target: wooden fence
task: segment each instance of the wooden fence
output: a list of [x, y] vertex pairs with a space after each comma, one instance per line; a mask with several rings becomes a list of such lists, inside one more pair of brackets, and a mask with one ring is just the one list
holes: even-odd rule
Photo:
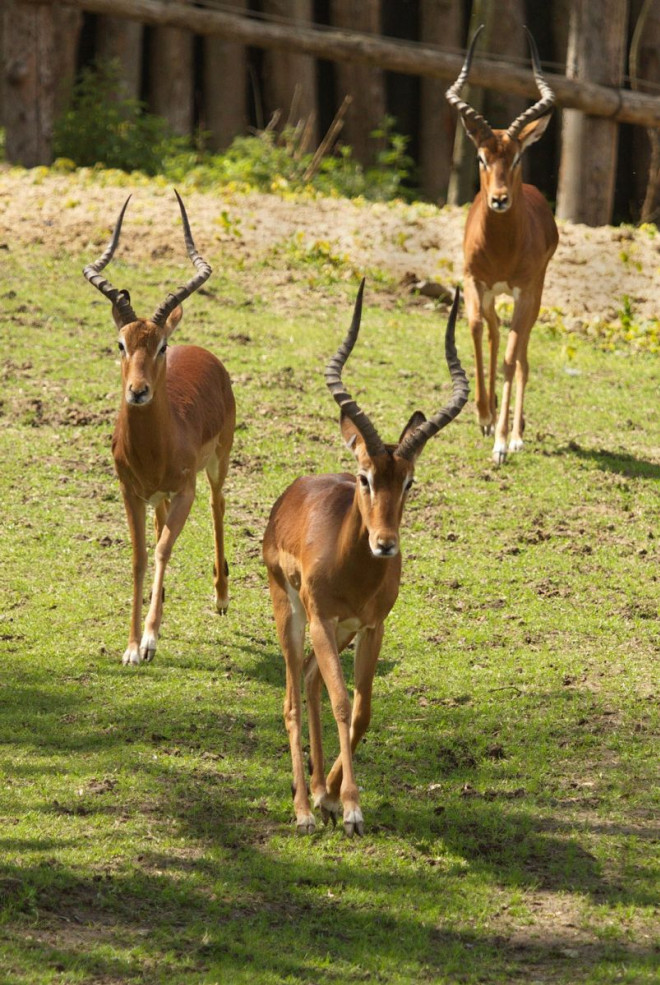
[[[444, 100], [445, 85], [459, 73], [469, 25], [466, 0], [418, 0], [407, 4], [377, 0], [356, 4], [341, 0], [262, 0], [258, 17], [248, 15], [247, 0], [50, 0], [4, 0], [1, 34], [3, 97], [0, 103], [9, 159], [30, 165], [49, 162], [53, 118], [62, 109], [62, 79], [72, 78], [80, 63], [93, 57], [117, 56], [124, 67], [126, 94], [142, 97], [180, 133], [191, 133], [197, 124], [210, 131], [214, 145], [221, 149], [250, 125], [263, 125], [275, 109], [294, 122], [304, 117], [310, 139], [318, 143], [346, 93], [353, 96], [343, 135], [361, 161], [367, 162], [376, 145], [369, 135], [388, 111], [397, 116], [397, 128], [409, 134], [423, 193], [437, 201], [464, 201], [474, 192], [474, 154], [462, 152], [460, 135], [454, 140], [455, 120]], [[494, 125], [506, 124], [536, 92], [521, 26], [529, 19], [542, 51], [560, 64], [569, 59], [569, 74], [547, 70], [546, 77], [556, 94], [562, 123], [544, 138], [546, 154], [532, 156], [531, 177], [557, 203], [560, 217], [597, 224], [612, 220], [617, 188], [633, 219], [646, 195], [651, 211], [656, 205], [639, 173], [649, 171], [648, 129], [660, 128], [660, 99], [652, 93], [622, 87], [623, 70], [631, 37], [646, 4], [637, 0], [585, 0], [580, 6], [557, 0], [549, 5], [560, 15], [571, 7], [570, 23], [561, 30], [538, 17], [539, 5], [517, 0], [473, 0], [473, 18], [487, 21], [486, 38], [473, 64], [469, 99], [481, 106]], [[652, 77], [659, 70], [644, 53], [658, 49], [660, 17], [647, 12], [643, 45], [636, 50], [635, 64]], [[377, 33], [385, 23], [408, 38], [385, 38]], [[634, 124], [626, 130], [626, 153], [619, 157], [620, 124]], [[488, 55], [489, 50], [501, 53], [503, 61]], [[601, 49], [600, 63], [589, 53]], [[634, 161], [627, 170], [620, 165], [626, 159]], [[464, 176], [455, 180], [463, 159]], [[333, 24], [313, 24], [313, 17]], [[586, 35], [592, 43], [580, 46]]]

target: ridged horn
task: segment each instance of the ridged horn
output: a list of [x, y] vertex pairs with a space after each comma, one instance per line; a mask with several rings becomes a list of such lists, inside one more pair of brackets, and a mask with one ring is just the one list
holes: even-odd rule
[[351, 326], [342, 344], [334, 355], [328, 362], [325, 369], [325, 382], [344, 415], [351, 420], [363, 438], [369, 455], [373, 457], [387, 453], [385, 447], [373, 424], [344, 387], [341, 377], [342, 370], [353, 348], [358, 336], [360, 326], [365, 279], [363, 278], [357, 294]]
[[119, 240], [122, 223], [131, 195], [129, 195], [120, 212], [110, 242], [102, 255], [95, 263], [89, 264], [84, 268], [83, 273], [86, 278], [95, 287], [119, 310], [122, 326], [138, 320], [131, 305], [128, 291], [114, 288], [108, 280], [103, 277], [100, 273], [112, 259]]
[[165, 300], [155, 311], [152, 320], [156, 325], [162, 326], [172, 311], [180, 304], [203, 285], [212, 272], [211, 266], [197, 253], [192, 236], [186, 211], [182, 200], [176, 188], [175, 192], [180, 208], [184, 232], [184, 239], [188, 254], [197, 272], [194, 277], [174, 292], [168, 294]]
[[545, 80], [542, 72], [538, 50], [534, 38], [526, 26], [524, 28], [529, 41], [534, 77], [541, 96], [540, 100], [523, 112], [507, 129], [508, 136], [515, 139], [526, 124], [550, 112], [555, 105], [555, 94]]
[[475, 109], [466, 102], [460, 98], [460, 90], [467, 80], [469, 73], [473, 55], [477, 40], [484, 28], [483, 24], [476, 30], [469, 47], [462, 68], [455, 82], [446, 92], [446, 97], [449, 103], [454, 106], [470, 129], [474, 129], [478, 131], [479, 140], [483, 142], [493, 136], [492, 129], [484, 117]]
[[408, 460], [417, 456], [429, 439], [449, 424], [459, 413], [468, 400], [469, 388], [467, 378], [458, 358], [455, 342], [455, 329], [460, 299], [460, 291], [457, 286], [445, 334], [445, 356], [453, 384], [452, 397], [449, 403], [431, 418], [420, 425], [400, 443], [395, 452], [397, 456]]

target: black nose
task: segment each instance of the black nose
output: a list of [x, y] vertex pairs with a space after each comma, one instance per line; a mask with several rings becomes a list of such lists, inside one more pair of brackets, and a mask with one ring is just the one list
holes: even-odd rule
[[507, 208], [509, 202], [509, 198], [507, 193], [500, 193], [498, 194], [494, 194], [491, 198], [491, 205], [493, 209], [498, 210], [502, 210]]
[[149, 395], [150, 389], [148, 384], [136, 389], [132, 384], [129, 384], [129, 392], [133, 403], [138, 403], [138, 404], [145, 401]]

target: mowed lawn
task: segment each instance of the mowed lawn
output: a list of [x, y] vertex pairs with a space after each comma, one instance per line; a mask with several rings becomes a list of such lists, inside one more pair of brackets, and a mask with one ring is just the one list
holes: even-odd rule
[[[223, 359], [233, 379], [239, 420], [226, 491], [231, 603], [227, 619], [213, 612], [211, 518], [205, 477], [168, 571], [163, 632], [153, 665], [123, 668], [131, 595], [130, 546], [109, 446], [119, 394], [119, 366], [109, 305], [80, 275], [90, 256], [53, 253], [44, 245], [3, 250], [0, 269], [0, 431], [2, 522], [0, 565], [0, 790], [0, 982], [10, 985], [150, 985], [402, 983], [651, 983], [658, 976], [658, 622], [660, 432], [658, 414], [659, 356], [626, 348], [608, 352], [539, 323], [532, 334], [525, 450], [499, 469], [490, 464], [491, 439], [482, 438], [471, 406], [424, 449], [403, 524], [403, 579], [376, 673], [373, 723], [355, 758], [365, 820], [364, 838], [347, 839], [340, 827], [296, 838], [290, 792], [290, 758], [282, 716], [284, 675], [260, 553], [261, 538], [273, 500], [298, 474], [353, 469], [321, 371], [348, 327], [360, 272], [317, 258], [285, 279], [286, 255], [245, 263], [197, 243], [216, 269], [207, 289], [188, 301], [174, 341], [205, 344]], [[413, 409], [435, 412], [450, 394], [441, 348], [447, 310], [422, 304], [381, 277], [367, 282], [362, 333], [343, 376], [386, 440], [395, 441]], [[116, 287], [129, 286], [137, 312], [147, 315], [190, 271], [178, 247], [168, 257], [146, 255], [139, 270], [118, 257], [107, 272]], [[457, 344], [473, 388], [470, 335], [461, 319]], [[326, 700], [324, 707], [327, 759], [336, 751], [336, 732]]]

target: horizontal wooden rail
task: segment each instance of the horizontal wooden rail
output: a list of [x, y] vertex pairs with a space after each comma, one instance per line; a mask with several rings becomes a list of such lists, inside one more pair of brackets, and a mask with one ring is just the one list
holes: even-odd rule
[[[56, 3], [95, 13], [136, 20], [146, 24], [181, 28], [199, 35], [215, 36], [248, 45], [270, 49], [288, 49], [330, 61], [353, 61], [400, 73], [449, 80], [457, 78], [463, 58], [423, 44], [386, 39], [376, 35], [280, 23], [164, 0], [49, 0]], [[545, 77], [555, 93], [559, 106], [578, 109], [589, 115], [607, 117], [619, 122], [660, 128], [660, 97], [568, 79], [548, 72]], [[535, 98], [538, 93], [531, 71], [492, 61], [479, 55], [473, 63], [470, 75], [472, 85]], [[19, 0], [23, 3], [49, 5], [48, 0]]]

